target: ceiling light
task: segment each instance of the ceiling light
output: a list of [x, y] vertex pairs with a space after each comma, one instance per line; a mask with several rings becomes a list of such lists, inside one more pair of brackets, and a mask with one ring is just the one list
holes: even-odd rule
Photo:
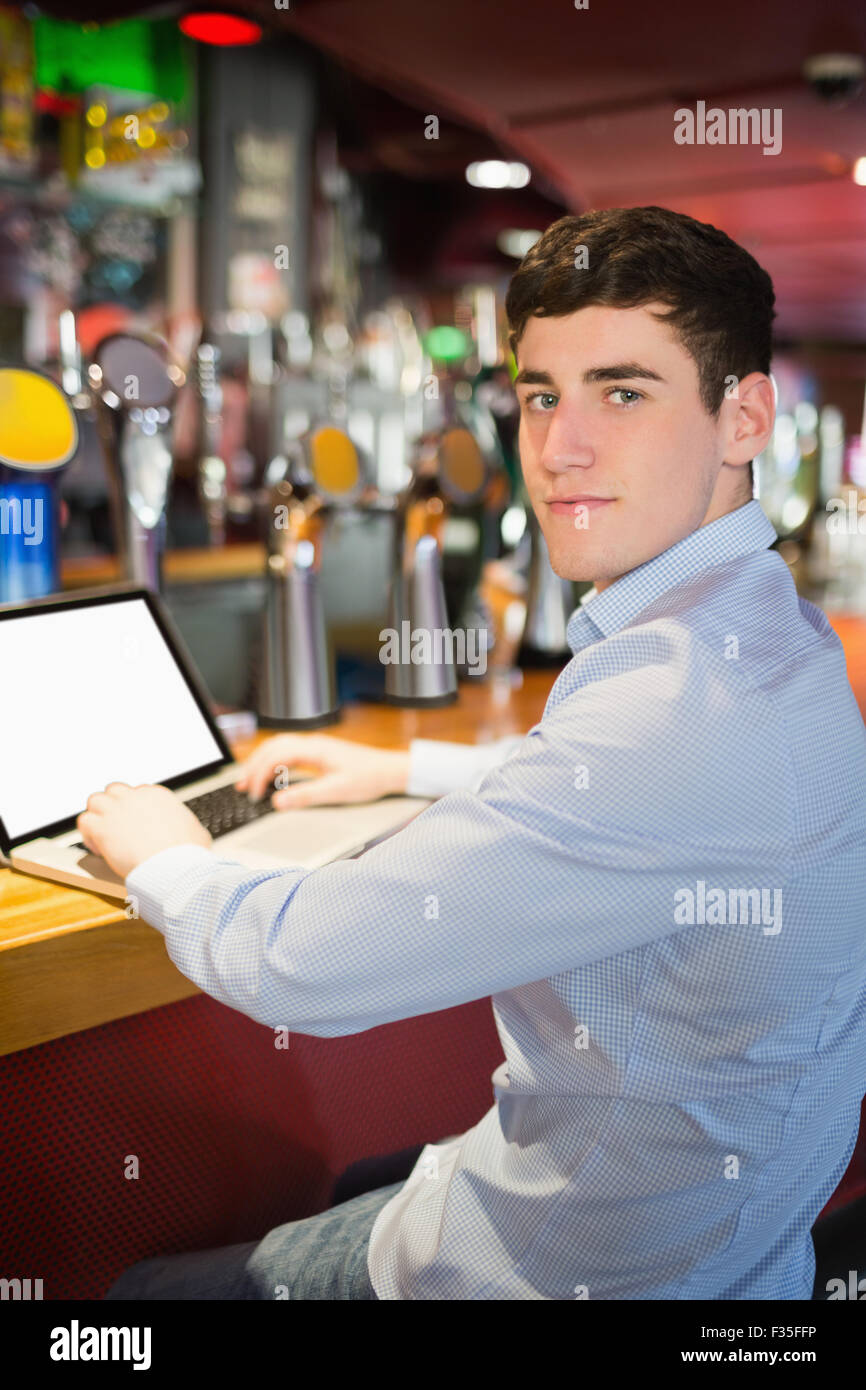
[[183, 16], [179, 21], [179, 27], [184, 34], [199, 42], [217, 46], [239, 46], [253, 44], [259, 42], [262, 36], [262, 29], [260, 25], [252, 21], [229, 14], [212, 11], [197, 11]]
[[526, 186], [530, 180], [530, 171], [527, 165], [517, 161], [488, 160], [474, 162], [467, 167], [465, 176], [468, 183], [475, 187], [496, 188], [518, 188]]
[[499, 233], [497, 237], [497, 248], [506, 255], [521, 259], [525, 256], [542, 234], [540, 230], [507, 229]]

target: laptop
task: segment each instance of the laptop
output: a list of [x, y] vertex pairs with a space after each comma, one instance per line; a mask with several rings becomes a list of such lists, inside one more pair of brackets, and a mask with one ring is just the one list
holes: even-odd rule
[[258, 804], [233, 788], [240, 769], [211, 710], [209, 695], [171, 618], [158, 596], [142, 587], [123, 585], [100, 591], [0, 605], [0, 863], [24, 872], [123, 900], [127, 896], [124, 882], [102, 858], [85, 849], [75, 822], [90, 795], [113, 781], [169, 786], [183, 799], [214, 836], [214, 850], [250, 868], [300, 866], [310, 869], [358, 854], [401, 828], [430, 802], [422, 798], [390, 796], [368, 803], [274, 811], [268, 791]]

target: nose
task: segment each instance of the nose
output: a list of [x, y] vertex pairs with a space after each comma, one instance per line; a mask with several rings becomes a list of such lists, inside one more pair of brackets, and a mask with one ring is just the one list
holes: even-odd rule
[[558, 474], [574, 467], [588, 468], [595, 462], [595, 451], [586, 438], [586, 427], [574, 412], [569, 412], [561, 402], [551, 420], [540, 456], [540, 463], [552, 473]]

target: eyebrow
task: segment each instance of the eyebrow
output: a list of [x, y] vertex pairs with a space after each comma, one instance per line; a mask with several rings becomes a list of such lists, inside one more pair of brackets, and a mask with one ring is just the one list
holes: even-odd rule
[[[652, 370], [633, 362], [591, 368], [583, 373], [583, 384], [591, 384], [604, 381], [631, 379], [644, 379], [664, 383], [664, 378]], [[519, 371], [514, 381], [514, 386], [523, 385], [539, 385], [554, 386], [554, 380], [550, 373], [544, 370], [524, 369]]]

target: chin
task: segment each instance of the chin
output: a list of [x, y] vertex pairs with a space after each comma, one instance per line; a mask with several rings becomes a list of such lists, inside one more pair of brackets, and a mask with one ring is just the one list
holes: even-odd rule
[[606, 567], [591, 555], [580, 554], [561, 546], [551, 546], [548, 541], [548, 554], [552, 570], [561, 578], [574, 582], [594, 582], [598, 578], [605, 578], [598, 571]]
[[595, 583], [596, 579], [605, 578], [590, 567], [578, 564], [572, 559], [571, 562], [564, 561], [560, 564], [551, 559], [551, 568], [558, 577], [571, 582], [586, 582]]

